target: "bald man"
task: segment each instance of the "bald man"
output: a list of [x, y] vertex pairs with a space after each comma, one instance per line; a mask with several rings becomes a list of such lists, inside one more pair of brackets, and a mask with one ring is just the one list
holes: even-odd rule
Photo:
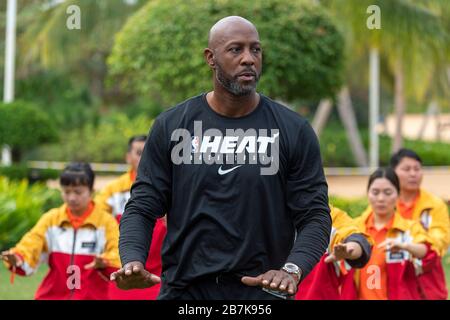
[[[110, 277], [123, 289], [146, 288], [162, 281], [159, 299], [290, 299], [295, 295], [299, 283], [311, 270], [326, 251], [331, 231], [331, 221], [328, 204], [327, 189], [317, 139], [309, 124], [299, 115], [256, 91], [262, 68], [262, 49], [257, 30], [252, 23], [242, 17], [232, 16], [219, 20], [209, 31], [208, 47], [204, 51], [204, 57], [213, 74], [213, 91], [188, 99], [157, 117], [145, 146], [135, 182], [120, 225], [120, 253], [123, 267]], [[155, 220], [167, 213], [167, 229], [162, 251], [163, 269], [161, 278], [147, 272], [144, 268]]]

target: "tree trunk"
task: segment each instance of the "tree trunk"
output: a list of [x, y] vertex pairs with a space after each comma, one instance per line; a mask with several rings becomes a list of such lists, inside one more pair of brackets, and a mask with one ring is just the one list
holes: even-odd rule
[[436, 129], [435, 134], [435, 139], [437, 142], [441, 142], [441, 124], [440, 109], [439, 105], [436, 101], [436, 109], [434, 114], [435, 118]]
[[450, 66], [448, 67], [447, 68], [447, 73], [448, 81], [450, 84]]
[[380, 97], [380, 79], [379, 75], [380, 65], [380, 57], [378, 49], [376, 47], [372, 47], [370, 51], [369, 64], [369, 155], [370, 159], [369, 161], [369, 165], [372, 170], [376, 169], [379, 165], [379, 137], [377, 127], [379, 121]]
[[346, 130], [347, 137], [350, 145], [351, 150], [358, 166], [363, 167], [368, 167], [367, 155], [365, 150], [358, 130], [357, 123], [353, 108], [349, 91], [348, 87], [344, 87], [339, 94], [338, 109], [339, 115], [344, 126]]
[[417, 138], [419, 140], [423, 140], [426, 129], [428, 125], [429, 119], [430, 121], [431, 116], [435, 114], [437, 110], [437, 102], [434, 100], [432, 100], [429, 105], [428, 107], [421, 126], [418, 133]]
[[7, 145], [3, 145], [2, 148], [1, 165], [6, 166], [10, 166], [12, 163], [12, 159], [11, 150], [9, 146]]
[[312, 124], [312, 126], [317, 136], [319, 137], [327, 121], [332, 110], [332, 101], [329, 99], [322, 99], [319, 104], [316, 111]]
[[394, 100], [395, 116], [395, 121], [396, 125], [392, 148], [392, 153], [397, 152], [403, 145], [403, 139], [402, 135], [403, 129], [403, 121], [405, 113], [405, 107], [404, 84], [404, 78], [402, 62], [399, 58], [396, 62], [395, 71], [395, 96]]

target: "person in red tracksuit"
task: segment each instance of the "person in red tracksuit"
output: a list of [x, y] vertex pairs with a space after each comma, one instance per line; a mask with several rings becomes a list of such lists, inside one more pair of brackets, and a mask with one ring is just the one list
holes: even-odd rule
[[60, 181], [64, 203], [61, 207], [52, 209], [43, 215], [32, 229], [24, 235], [18, 244], [12, 249], [2, 252], [1, 256], [11, 272], [24, 276], [30, 276], [36, 271], [42, 261], [47, 261], [49, 268], [48, 273], [44, 278], [35, 295], [35, 299], [40, 300], [104, 300], [108, 299], [109, 275], [120, 267], [118, 247], [119, 230], [115, 221], [110, 214], [102, 210], [92, 200], [94, 173], [89, 165], [84, 163], [72, 163], [65, 168], [60, 177]]
[[373, 247], [371, 258], [365, 267], [359, 270], [351, 269], [342, 285], [342, 299], [379, 300], [420, 300], [419, 285], [414, 266], [414, 259], [435, 260], [436, 254], [431, 246], [429, 237], [421, 225], [415, 221], [404, 219], [396, 209], [396, 203], [400, 190], [399, 179], [392, 168], [377, 169], [370, 177], [368, 185], [368, 196], [370, 207], [360, 216], [355, 220], [358, 227], [364, 232], [369, 234], [373, 239], [375, 243]]
[[418, 154], [412, 150], [406, 149], [401, 149], [391, 157], [391, 166], [395, 171], [399, 178], [400, 184], [400, 195], [397, 203], [397, 207], [399, 212], [403, 218], [420, 222], [430, 238], [431, 243], [436, 253], [436, 258], [429, 260], [416, 260], [415, 266], [419, 281], [420, 292], [423, 299], [432, 300], [446, 300], [448, 295], [444, 269], [442, 263], [442, 258], [447, 252], [448, 247], [450, 243], [450, 220], [447, 206], [444, 201], [435, 195], [421, 188], [421, 184], [423, 176], [422, 161]]
[[[125, 205], [130, 196], [130, 189], [136, 177], [136, 172], [139, 164], [146, 139], [145, 135], [130, 137], [128, 144], [128, 150], [126, 156], [126, 160], [130, 167], [129, 171], [107, 185], [96, 197], [96, 201], [101, 208], [106, 211], [111, 213], [119, 223], [123, 213]], [[145, 268], [151, 273], [160, 276], [162, 267], [161, 258], [161, 250], [166, 231], [165, 217], [157, 220], [153, 231], [153, 235], [148, 257]], [[117, 287], [114, 282], [110, 282], [110, 299], [115, 300], [155, 300], [159, 293], [160, 285], [156, 285], [150, 288], [129, 290], [122, 290]]]
[[296, 300], [340, 300], [341, 283], [350, 267], [357, 268], [361, 268], [365, 266], [370, 259], [372, 240], [368, 235], [362, 233], [356, 225], [351, 217], [344, 211], [330, 205], [332, 221], [332, 230], [330, 238], [330, 243], [327, 251], [308, 276], [300, 283], [296, 296]]

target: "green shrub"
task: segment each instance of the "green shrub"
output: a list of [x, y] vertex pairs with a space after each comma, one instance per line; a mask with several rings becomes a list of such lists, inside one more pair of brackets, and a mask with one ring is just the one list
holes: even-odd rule
[[211, 26], [221, 18], [231, 15], [240, 15], [252, 21], [258, 29], [263, 47], [263, 73], [258, 90], [270, 96], [288, 101], [298, 98], [309, 99], [318, 99], [334, 95], [342, 83], [343, 56], [344, 40], [330, 17], [325, 14], [323, 9], [306, 1], [290, 0], [273, 0], [251, 1], [232, 0], [212, 1], [196, 0], [188, 1], [178, 0], [168, 1], [156, 0], [150, 2], [129, 19], [123, 28], [117, 35], [113, 49], [108, 61], [112, 83], [119, 84], [129, 92], [148, 96], [164, 105], [172, 105], [192, 96], [212, 89], [211, 71], [204, 60], [203, 50], [207, 45], [208, 32]]
[[9, 166], [0, 166], [0, 176], [3, 176], [8, 178], [12, 180], [19, 180], [26, 179], [28, 178], [29, 170], [30, 169], [23, 165], [13, 165]]
[[44, 143], [57, 141], [57, 132], [53, 124], [45, 112], [41, 111], [38, 107], [30, 103], [21, 101], [14, 101], [16, 102], [6, 104], [0, 103], [0, 145], [7, 144], [12, 148], [13, 161], [17, 162], [21, 160], [21, 156], [24, 151]]
[[99, 107], [95, 104], [88, 90], [87, 83], [73, 77], [73, 74], [54, 69], [48, 69], [34, 72], [22, 79], [17, 79], [16, 84], [16, 96], [26, 101], [33, 101], [41, 110], [47, 114], [56, 127], [61, 128], [65, 130], [79, 127], [83, 125], [87, 122], [95, 121], [98, 116], [98, 111]]
[[7, 249], [15, 245], [25, 233], [33, 227], [43, 213], [54, 207], [59, 206], [62, 202], [59, 191], [45, 187], [44, 185], [38, 184], [30, 185], [25, 179], [19, 182], [11, 181], [4, 177], [0, 177], [0, 250]]
[[52, 169], [34, 169], [30, 168], [25, 165], [13, 165], [9, 166], [0, 166], [0, 176], [4, 176], [12, 180], [18, 180], [27, 179], [33, 183], [38, 181], [42, 182], [51, 179], [57, 179], [59, 176], [59, 171]]
[[[320, 145], [324, 166], [329, 167], [352, 167], [356, 166], [346, 135], [344, 128], [334, 123], [332, 123], [324, 129], [320, 137]], [[411, 140], [404, 140], [404, 147], [416, 151], [421, 157], [425, 166], [446, 166], [450, 165], [450, 144], [443, 142], [434, 142]], [[389, 165], [389, 161], [391, 154], [392, 139], [385, 135], [380, 135], [380, 165], [385, 166]], [[369, 140], [368, 129], [360, 130], [364, 146], [368, 151]]]
[[60, 171], [55, 169], [38, 169], [30, 168], [29, 170], [28, 179], [31, 182], [35, 182], [39, 181], [42, 182], [44, 181], [58, 179], [60, 175]]
[[113, 113], [101, 118], [99, 124], [89, 123], [78, 129], [67, 131], [61, 136], [61, 142], [57, 144], [47, 145], [41, 147], [34, 152], [27, 155], [27, 160], [62, 161], [74, 161], [124, 163], [128, 140], [131, 136], [139, 134], [147, 134], [153, 122], [149, 117], [142, 115], [132, 118], [120, 113]]

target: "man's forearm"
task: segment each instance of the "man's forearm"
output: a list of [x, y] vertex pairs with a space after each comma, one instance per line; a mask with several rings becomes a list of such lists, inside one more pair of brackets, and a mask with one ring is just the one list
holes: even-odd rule
[[122, 265], [134, 261], [142, 262], [145, 267], [146, 261], [151, 243], [152, 235], [156, 220], [146, 215], [139, 214], [138, 212], [127, 212], [122, 217], [120, 224], [119, 252]]
[[299, 266], [302, 271], [301, 279], [304, 279], [305, 277], [314, 267], [318, 263], [328, 247], [331, 229], [331, 219], [329, 213], [325, 211], [321, 212], [314, 213], [314, 217], [305, 221], [298, 231], [297, 239], [296, 240], [289, 256], [288, 261], [294, 263]]

